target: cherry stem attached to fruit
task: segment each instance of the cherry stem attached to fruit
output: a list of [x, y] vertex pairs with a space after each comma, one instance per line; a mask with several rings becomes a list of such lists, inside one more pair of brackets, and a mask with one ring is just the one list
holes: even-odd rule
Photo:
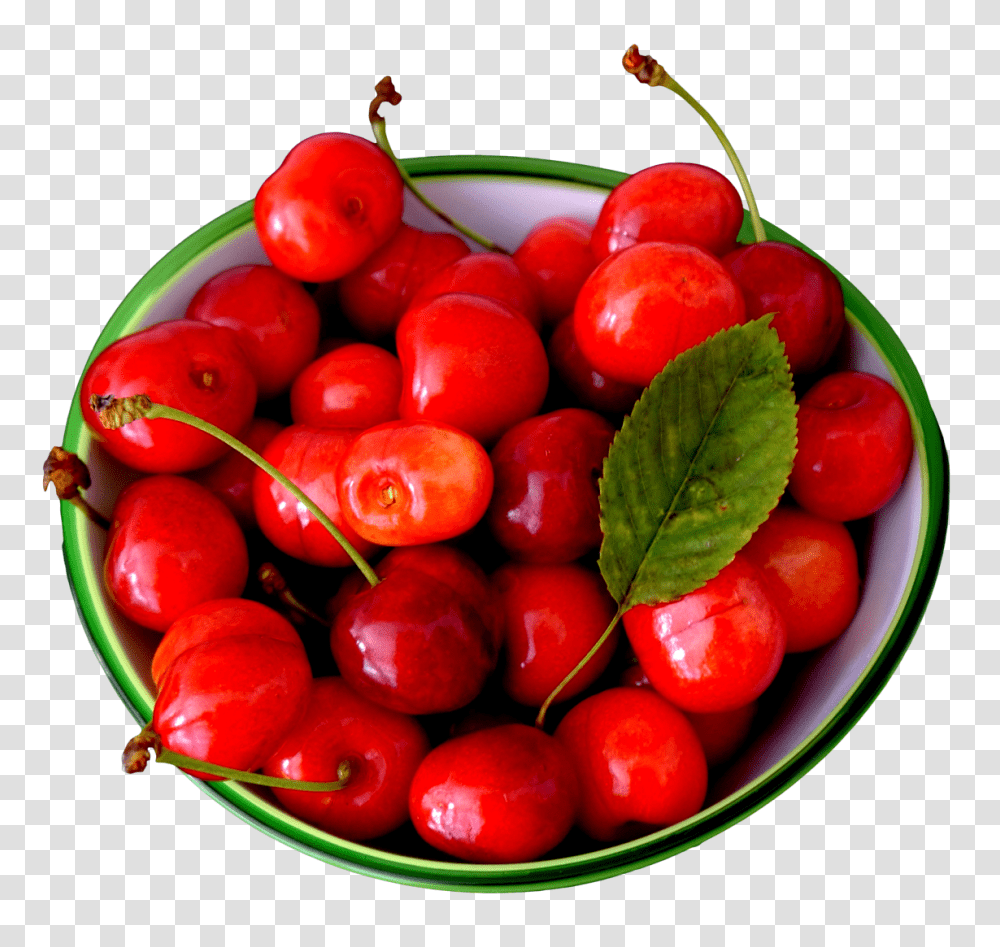
[[130, 740], [123, 752], [122, 761], [124, 771], [129, 774], [145, 771], [149, 758], [150, 748], [155, 752], [157, 762], [170, 764], [185, 769], [240, 782], [271, 787], [314, 792], [330, 792], [345, 788], [351, 778], [351, 765], [347, 759], [338, 764], [337, 781], [323, 782], [302, 781], [237, 770], [199, 760], [165, 749], [159, 736], [153, 731], [151, 722], [135, 737]]
[[400, 161], [395, 155], [387, 137], [385, 120], [379, 113], [380, 106], [385, 103], [395, 106], [402, 102], [402, 97], [395, 88], [390, 77], [386, 76], [375, 86], [376, 94], [369, 107], [369, 119], [377, 144], [394, 163], [402, 178], [404, 183], [419, 201], [446, 224], [492, 252], [504, 253], [509, 255], [509, 251], [456, 220], [427, 198], [418, 188]]
[[53, 446], [43, 465], [43, 491], [46, 491], [50, 483], [54, 485], [58, 498], [72, 504], [81, 510], [90, 520], [107, 531], [110, 525], [109, 521], [97, 511], [80, 495], [79, 490], [88, 488], [91, 484], [91, 478], [87, 466], [77, 455], [58, 446]]
[[141, 394], [119, 399], [112, 396], [95, 395], [91, 396], [90, 403], [104, 428], [114, 430], [141, 417], [148, 420], [169, 419], [186, 424], [217, 438], [250, 460], [296, 497], [306, 508], [329, 532], [357, 566], [372, 587], [380, 581], [374, 571], [330, 519], [302, 490], [270, 463], [235, 437], [214, 425], [189, 413], [164, 405], [153, 402], [147, 395]]
[[535, 720], [535, 728], [543, 729], [546, 715], [550, 707], [559, 695], [586, 666], [594, 657], [610, 636], [626, 609], [624, 605], [620, 605], [610, 623], [600, 637], [587, 653], [546, 698], [539, 710]]
[[716, 135], [732, 164], [742, 187], [748, 205], [755, 242], [765, 242], [767, 238], [747, 176], [735, 151], [722, 129], [698, 101], [688, 92], [650, 55], [642, 56], [639, 52], [637, 46], [633, 44], [626, 52], [622, 61], [625, 70], [636, 77], [639, 82], [652, 86], [661, 86], [666, 87], [685, 100], [707, 123]]
[[299, 600], [288, 586], [286, 581], [275, 565], [269, 562], [264, 562], [257, 571], [257, 578], [266, 593], [270, 595], [274, 595], [288, 608], [298, 615], [307, 617], [325, 626], [329, 626], [330, 622], [322, 617]]

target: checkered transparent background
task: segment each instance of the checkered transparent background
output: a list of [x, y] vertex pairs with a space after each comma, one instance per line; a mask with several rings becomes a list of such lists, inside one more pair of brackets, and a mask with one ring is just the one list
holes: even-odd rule
[[[459, 0], [96, 3], [5, 0], [0, 6], [0, 387], [5, 404], [0, 425], [0, 648], [0, 943], [18, 944], [581, 944], [995, 944], [1000, 942], [998, 582], [1000, 567], [998, 332], [998, 82], [1000, 5], [992, 0], [842, 2]], [[388, 123], [402, 155], [499, 152], [570, 160], [630, 171], [664, 160], [693, 160], [726, 170], [719, 146], [686, 105], [623, 74], [619, 58], [632, 41], [651, 51], [717, 116], [747, 165], [763, 215], [808, 243], [854, 280], [895, 326], [923, 375], [949, 447], [953, 474], [950, 535], [936, 591], [916, 640], [883, 693], [847, 739], [805, 779], [750, 819], [671, 861], [600, 884], [526, 895], [449, 894], [378, 882], [327, 867], [248, 828], [165, 768], [128, 779], [120, 773], [120, 749], [135, 728], [88, 648], [64, 577], [57, 503], [40, 492], [41, 460], [60, 438], [76, 379], [100, 329], [137, 278], [183, 237], [252, 194], [295, 142], [323, 129], [363, 134], [374, 80], [391, 73], [405, 98]]]

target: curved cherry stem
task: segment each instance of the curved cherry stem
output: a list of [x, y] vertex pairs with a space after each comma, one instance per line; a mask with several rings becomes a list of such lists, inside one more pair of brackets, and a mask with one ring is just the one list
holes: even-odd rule
[[91, 478], [86, 464], [75, 454], [66, 450], [60, 446], [53, 446], [43, 465], [43, 491], [47, 491], [49, 484], [53, 484], [59, 499], [71, 503], [79, 509], [95, 524], [106, 530], [110, 527], [109, 521], [95, 509], [80, 495], [79, 490], [88, 488], [91, 484]]
[[175, 420], [214, 436], [250, 460], [296, 497], [306, 508], [330, 533], [357, 566], [372, 587], [380, 581], [372, 568], [329, 518], [302, 490], [270, 463], [236, 438], [214, 425], [189, 413], [154, 402], [144, 393], [120, 399], [109, 396], [92, 395], [90, 401], [91, 406], [106, 429], [114, 430], [139, 418]]
[[265, 593], [276, 596], [283, 604], [298, 616], [304, 616], [326, 627], [330, 627], [330, 621], [325, 619], [300, 601], [290, 588], [281, 573], [273, 563], [265, 562], [258, 568], [256, 576]]
[[739, 180], [748, 204], [755, 241], [764, 242], [767, 238], [747, 176], [735, 151], [722, 129], [698, 101], [689, 93], [650, 55], [643, 56], [639, 54], [638, 47], [633, 44], [626, 52], [622, 60], [623, 66], [628, 73], [635, 75], [639, 82], [652, 86], [661, 86], [666, 87], [685, 100], [707, 123], [716, 135], [732, 164]]
[[626, 610], [625, 606], [619, 606], [609, 625], [588, 652], [547, 697], [539, 710], [535, 720], [535, 727], [543, 730], [546, 715], [550, 707], [560, 694], [594, 657], [607, 640]]
[[369, 119], [377, 144], [393, 162], [400, 174], [406, 186], [420, 202], [445, 223], [490, 251], [511, 255], [509, 251], [453, 218], [426, 197], [418, 188], [400, 161], [395, 155], [387, 137], [385, 120], [379, 113], [380, 106], [385, 103], [395, 106], [402, 102], [402, 97], [396, 90], [390, 77], [386, 76], [375, 86], [376, 94], [369, 107]]

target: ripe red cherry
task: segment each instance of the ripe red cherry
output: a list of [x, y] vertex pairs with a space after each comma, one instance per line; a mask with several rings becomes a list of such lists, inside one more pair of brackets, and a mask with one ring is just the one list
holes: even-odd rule
[[821, 518], [792, 507], [778, 506], [743, 549], [742, 554], [760, 570], [767, 582], [774, 601], [785, 620], [787, 631], [786, 652], [791, 653], [811, 650], [832, 641], [848, 627], [857, 609], [860, 584], [857, 554], [849, 532], [841, 523]]
[[774, 241], [746, 245], [726, 255], [723, 261], [732, 272], [744, 294], [748, 320], [756, 319], [768, 313], [776, 313], [771, 324], [784, 344], [791, 371], [795, 374], [816, 372], [829, 360], [842, 333], [845, 323], [843, 295], [839, 282], [826, 265], [809, 254], [792, 245]]
[[913, 450], [912, 430], [906, 405], [890, 384], [875, 376], [862, 372], [850, 371], [831, 374], [822, 379], [801, 398], [798, 413], [798, 450], [789, 482], [789, 491], [799, 505], [818, 516], [843, 522], [869, 516], [895, 496], [908, 470]]
[[209, 600], [241, 595], [249, 570], [247, 547], [239, 525], [224, 504], [203, 487], [183, 477], [160, 475], [141, 479], [122, 491], [113, 509], [104, 558], [105, 586], [121, 613], [139, 624], [163, 633], [187, 609]]
[[580, 780], [581, 797], [577, 823], [589, 836], [600, 841], [618, 841], [632, 839], [691, 817], [702, 807], [707, 787], [707, 768], [704, 753], [692, 726], [683, 714], [649, 688], [620, 688], [605, 690], [588, 698], [572, 708], [556, 729], [555, 738], [568, 750]]
[[419, 834], [433, 847], [463, 860], [481, 863], [514, 863], [535, 860], [563, 840], [573, 824], [579, 792], [577, 778], [568, 754], [556, 740], [535, 728], [516, 723], [479, 730], [450, 740], [430, 752], [418, 769], [410, 789], [410, 816]]
[[[554, 565], [531, 565], [508, 562], [493, 574], [492, 581], [498, 593], [507, 654], [503, 688], [518, 703], [531, 707], [540, 707], [549, 695], [588, 652], [608, 626], [614, 616], [616, 607], [599, 574], [576, 564]], [[618, 643], [617, 628], [586, 666], [557, 697], [557, 703], [574, 697], [592, 684], [608, 665]]]
[[637, 657], [654, 688], [673, 705], [687, 712], [711, 713], [740, 708], [758, 697], [774, 679], [785, 652], [786, 624], [771, 599], [762, 575], [738, 553], [733, 562], [705, 585], [675, 601], [653, 606], [639, 604], [624, 614], [625, 631]]
[[338, 346], [305, 367], [295, 380], [291, 390], [291, 413], [295, 423], [321, 427], [364, 429], [398, 418], [398, 407], [402, 384], [402, 370], [398, 359], [384, 349], [365, 343], [354, 343]]
[[306, 139], [293, 147], [277, 170], [261, 186], [254, 202], [254, 216], [260, 243], [275, 266], [294, 278], [311, 282], [330, 282], [350, 272], [393, 235], [401, 220], [403, 184], [394, 164], [376, 144], [346, 133], [322, 133]]
[[285, 808], [296, 816], [339, 837], [355, 841], [376, 838], [401, 826], [408, 818], [409, 787], [417, 767], [431, 747], [421, 726], [408, 716], [380, 707], [354, 693], [340, 677], [313, 679], [309, 701], [305, 714], [262, 768], [266, 775], [291, 779], [320, 782], [337, 781], [339, 763], [348, 761], [351, 773], [344, 788], [329, 793], [275, 788], [274, 793]]
[[320, 334], [320, 316], [317, 304], [300, 283], [271, 266], [243, 265], [221, 272], [204, 284], [189, 304], [185, 318], [235, 330], [256, 380], [259, 398], [269, 399], [285, 391], [302, 368], [314, 357]]
[[563, 563], [573, 561], [600, 544], [601, 536], [597, 481], [615, 433], [611, 424], [598, 414], [579, 408], [568, 408], [528, 419], [508, 430], [490, 453], [496, 483], [487, 518], [493, 535], [515, 560], [533, 563]]
[[583, 355], [600, 373], [630, 384], [646, 386], [665, 365], [677, 355], [723, 329], [745, 322], [745, 304], [741, 291], [729, 271], [717, 259], [697, 247], [673, 243], [644, 242], [615, 254], [598, 266], [581, 289], [574, 312], [574, 332]]
[[112, 431], [104, 429], [89, 402], [92, 395], [122, 397], [144, 393], [156, 402], [194, 414], [235, 435], [245, 428], [253, 415], [257, 386], [234, 331], [186, 320], [175, 320], [159, 324], [116, 341], [98, 355], [85, 374], [79, 390], [83, 418], [113, 456], [134, 469], [152, 473], [179, 473], [205, 466], [222, 456], [229, 449], [216, 438], [176, 421], [139, 419]]
[[591, 246], [595, 257], [599, 261], [616, 252], [641, 242], [660, 241], [694, 244], [717, 256], [727, 251], [735, 240], [744, 220], [743, 206], [738, 192], [724, 175], [706, 166], [689, 163], [665, 163], [644, 169], [628, 177], [613, 189], [603, 205], [594, 229]]
[[539, 411], [548, 387], [548, 363], [541, 339], [524, 317], [494, 299], [462, 293], [437, 297], [422, 305], [414, 304], [402, 319], [396, 333], [397, 350], [403, 367], [403, 390], [400, 402], [400, 418], [422, 418], [451, 424], [486, 444], [494, 443], [508, 428]]

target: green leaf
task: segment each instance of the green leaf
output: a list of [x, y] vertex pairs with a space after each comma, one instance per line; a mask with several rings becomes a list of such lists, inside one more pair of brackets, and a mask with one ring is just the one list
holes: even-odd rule
[[618, 433], [605, 461], [600, 488], [602, 543], [598, 565], [612, 595], [623, 608], [673, 600], [703, 585], [725, 567], [776, 505], [787, 484], [796, 450], [796, 409], [784, 347], [769, 324], [773, 314], [720, 333], [673, 359], [653, 380]]

